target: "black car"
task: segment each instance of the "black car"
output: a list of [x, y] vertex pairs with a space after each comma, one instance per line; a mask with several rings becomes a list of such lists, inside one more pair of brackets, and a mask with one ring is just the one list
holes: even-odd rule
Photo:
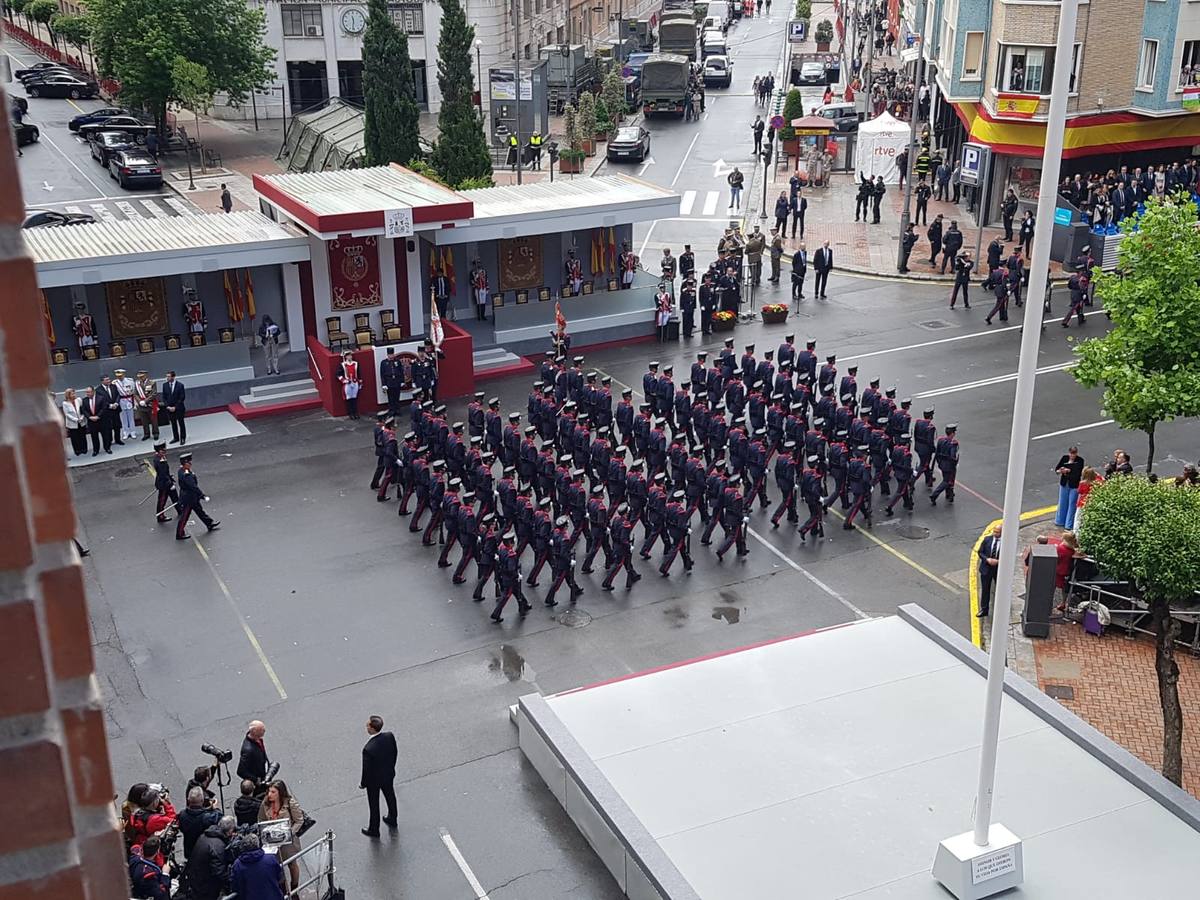
[[14, 124], [17, 146], [21, 147], [38, 141], [40, 137], [39, 129], [34, 125], [27, 123]]
[[25, 86], [26, 93], [30, 98], [42, 97], [65, 98], [75, 99], [96, 97], [99, 93], [99, 86], [95, 81], [82, 79], [69, 75], [55, 75], [29, 84]]
[[619, 128], [607, 145], [607, 160], [612, 161], [627, 159], [642, 161], [649, 155], [650, 147], [650, 133], [643, 126], [628, 126]]
[[23, 79], [25, 76], [37, 73], [48, 69], [67, 68], [58, 63], [47, 61], [43, 61], [26, 68], [17, 70], [12, 75], [18, 79]]
[[47, 210], [34, 210], [28, 211], [21, 228], [57, 227], [84, 224], [91, 224], [96, 221], [93, 216], [81, 213], [69, 213]]
[[135, 117], [127, 115], [112, 116], [97, 122], [93, 122], [82, 125], [77, 128], [79, 135], [89, 140], [93, 139], [96, 134], [103, 131], [121, 131], [129, 133], [140, 141], [144, 141], [145, 135], [155, 129], [154, 124], [147, 124]]
[[26, 84], [41, 80], [53, 75], [60, 75], [65, 74], [74, 77], [79, 77], [82, 73], [65, 65], [59, 64], [52, 64], [41, 69], [25, 70], [23, 74], [15, 76], [21, 83]]
[[162, 187], [162, 171], [160, 166], [148, 152], [134, 149], [115, 152], [108, 165], [111, 177], [117, 180], [122, 188], [137, 187]]
[[135, 148], [137, 143], [133, 135], [122, 131], [100, 131], [90, 143], [91, 156], [103, 166], [107, 167], [113, 155], [117, 152]]
[[126, 116], [130, 114], [127, 109], [118, 107], [104, 107], [99, 109], [77, 115], [70, 120], [68, 124], [69, 131], [77, 131], [83, 125], [102, 121], [113, 116]]

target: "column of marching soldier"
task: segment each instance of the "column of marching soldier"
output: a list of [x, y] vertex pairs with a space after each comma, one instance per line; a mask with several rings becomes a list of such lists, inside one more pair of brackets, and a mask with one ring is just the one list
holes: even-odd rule
[[[610, 377], [584, 371], [582, 355], [569, 360], [548, 351], [523, 413], [502, 413], [498, 399], [477, 392], [468, 407], [467, 422], [446, 423], [445, 410], [418, 391], [410, 407], [410, 431], [398, 440], [393, 416], [382, 412], [375, 431], [376, 470], [371, 486], [382, 503], [396, 480], [401, 516], [411, 515], [409, 531], [423, 533], [423, 545], [442, 544], [438, 565], [450, 568], [453, 548], [461, 549], [452, 582], [464, 585], [471, 562], [476, 565], [473, 599], [482, 602], [488, 581], [494, 581], [495, 623], [514, 594], [522, 617], [531, 609], [522, 589], [521, 557], [532, 548], [534, 561], [523, 583], [533, 587], [548, 564], [552, 581], [543, 603], [550, 608], [565, 581], [573, 602], [583, 591], [574, 576], [576, 544], [584, 538], [583, 573], [590, 573], [601, 551], [606, 572], [601, 587], [608, 592], [623, 569], [628, 590], [640, 577], [632, 557], [647, 559], [661, 543], [660, 574], [666, 576], [678, 558], [691, 571], [691, 519], [699, 513], [702, 544], [711, 544], [717, 524], [723, 529], [717, 559], [735, 547], [738, 557], [748, 555], [746, 532], [755, 500], [768, 509], [767, 482], [771, 474], [779, 493], [770, 522], [799, 523], [800, 539], [824, 537], [824, 515], [836, 501], [845, 512], [843, 528], [852, 530], [857, 516], [872, 524], [872, 494], [878, 486], [889, 517], [897, 503], [913, 510], [913, 484], [924, 478], [934, 506], [942, 492], [952, 504], [958, 459], [957, 426], [950, 424], [939, 438], [930, 407], [914, 424], [908, 399], [895, 400], [895, 387], [881, 391], [878, 377], [859, 395], [855, 365], [840, 377], [833, 354], [819, 367], [815, 339], [799, 350], [790, 334], [777, 350], [755, 357], [753, 344], [738, 359], [731, 338], [711, 365], [706, 352], [698, 352], [688, 380], [676, 385], [672, 366], [651, 362], [643, 378], [643, 401], [635, 406], [629, 387], [614, 406]], [[801, 523], [798, 500], [806, 505], [808, 517]], [[639, 523], [644, 529], [639, 547], [634, 534]], [[934, 465], [942, 478], [934, 489]]]

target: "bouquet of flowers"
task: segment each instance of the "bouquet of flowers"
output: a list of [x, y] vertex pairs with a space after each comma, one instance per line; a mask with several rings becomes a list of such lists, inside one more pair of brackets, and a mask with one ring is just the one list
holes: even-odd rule
[[711, 318], [714, 323], [728, 323], [736, 321], [736, 316], [732, 311], [722, 310], [713, 313]]
[[779, 314], [789, 312], [789, 307], [784, 304], [775, 303], [773, 304], [766, 304], [761, 309], [763, 313], [772, 314]]

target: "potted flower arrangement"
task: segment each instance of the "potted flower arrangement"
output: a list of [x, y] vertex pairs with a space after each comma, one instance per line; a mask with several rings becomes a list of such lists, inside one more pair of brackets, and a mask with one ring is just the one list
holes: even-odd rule
[[714, 331], [730, 331], [736, 326], [737, 322], [736, 314], [730, 311], [723, 310], [712, 313], [711, 322]]
[[577, 121], [577, 126], [581, 139], [580, 144], [582, 149], [587, 156], [594, 156], [596, 152], [596, 138], [597, 120], [595, 96], [588, 92], [584, 92], [579, 99]]
[[815, 39], [817, 46], [817, 51], [823, 53], [829, 52], [831, 43], [833, 38], [833, 26], [830, 20], [825, 19], [818, 23], [815, 33]]
[[786, 321], [789, 313], [789, 309], [788, 305], [779, 303], [765, 304], [760, 311], [762, 321], [766, 324], [782, 323]]

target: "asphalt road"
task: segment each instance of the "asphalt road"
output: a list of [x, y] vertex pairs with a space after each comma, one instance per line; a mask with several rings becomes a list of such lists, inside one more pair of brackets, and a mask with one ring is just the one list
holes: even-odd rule
[[[249, 719], [266, 721], [268, 749], [300, 803], [326, 828], [336, 830], [339, 881], [351, 897], [472, 898], [477, 894], [442, 838], [448, 834], [491, 900], [619, 897], [615, 884], [517, 748], [506, 710], [523, 693], [559, 691], [659, 665], [919, 603], [964, 634], [969, 632], [965, 585], [970, 546], [1001, 503], [1019, 338], [1018, 327], [984, 326], [982, 309], [949, 311], [943, 288], [833, 275], [827, 301], [808, 300], [786, 326], [739, 325], [736, 341], [774, 349], [787, 332], [818, 338], [818, 350], [858, 364], [861, 386], [875, 374], [920, 406], [932, 401], [938, 423], [958, 422], [962, 447], [958, 502], [931, 508], [919, 488], [916, 509], [862, 532], [844, 533], [831, 518], [824, 542], [802, 546], [790, 527], [772, 531], [766, 514], [754, 512], [750, 557], [722, 562], [696, 545], [696, 569], [664, 579], [639, 562], [646, 577], [630, 592], [602, 593], [597, 576], [580, 576], [586, 591], [570, 618], [538, 605], [546, 586], [529, 591], [536, 610], [522, 623], [512, 609], [500, 627], [436, 566], [436, 549], [422, 547], [391, 504], [377, 504], [367, 486], [373, 465], [370, 423], [333, 420], [319, 413], [256, 421], [251, 435], [198, 449], [195, 467], [221, 531], [179, 544], [139, 501], [152, 487], [146, 469], [121, 461], [73, 472], [83, 535], [93, 554], [84, 562], [118, 790], [138, 780], [163, 780], [179, 794], [206, 741], [236, 750]], [[1123, 445], [1143, 464], [1145, 440], [1104, 423], [1098, 396], [1077, 386], [1065, 370], [1075, 335], [1050, 323], [1042, 343], [1024, 509], [1046, 506], [1057, 494], [1051, 467], [1067, 443], [1077, 441], [1089, 462]], [[739, 24], [734, 89], [714, 101], [701, 125], [652, 121], [654, 163], [645, 176], [697, 192], [714, 188], [713, 163], [744, 149], [753, 107], [743, 83], [777, 58], [778, 44], [750, 39], [783, 21]], [[357, 834], [367, 815], [357, 777], [364, 722], [370, 713], [382, 714], [400, 742], [400, 830], [374, 843]], [[682, 375], [699, 348], [717, 352], [720, 338], [695, 339], [667, 349], [644, 343], [587, 354], [587, 365], [636, 388], [649, 358], [673, 362]], [[650, 238], [711, 248], [724, 224], [720, 215], [659, 222]], [[1199, 429], [1192, 422], [1164, 425], [1157, 437], [1160, 471], [1172, 472], [1193, 456]], [[523, 410], [530, 377], [488, 383], [507, 409]], [[1092, 315], [1083, 334], [1101, 333], [1104, 317]], [[452, 403], [452, 417], [465, 419], [463, 402]], [[787, 292], [767, 287], [767, 299]]]

